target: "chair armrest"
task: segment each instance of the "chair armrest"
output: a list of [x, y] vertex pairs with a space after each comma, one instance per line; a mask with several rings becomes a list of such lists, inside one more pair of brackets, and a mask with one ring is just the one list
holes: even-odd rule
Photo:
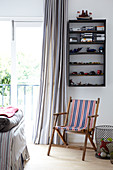
[[61, 115], [69, 114], [66, 112], [58, 112], [60, 113], [55, 113], [52, 115], [56, 117], [53, 118], [55, 118], [54, 122], [54, 126], [52, 127], [55, 127], [57, 122], [58, 116]]
[[54, 116], [59, 115], [69, 114], [66, 112], [58, 112], [60, 113], [55, 113], [53, 114]]
[[92, 118], [100, 116], [98, 115], [91, 115], [93, 116], [88, 116], [88, 118]]

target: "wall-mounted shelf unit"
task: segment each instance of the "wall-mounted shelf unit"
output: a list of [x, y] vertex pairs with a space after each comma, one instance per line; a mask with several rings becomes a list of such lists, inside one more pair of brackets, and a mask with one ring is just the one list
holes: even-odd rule
[[75, 87], [77, 86], [81, 87], [91, 86], [95, 87], [100, 86], [105, 86], [105, 79], [106, 75], [105, 68], [106, 48], [106, 20], [104, 19], [96, 19], [94, 20], [69, 20], [68, 25], [68, 48], [67, 52], [68, 56], [68, 78], [69, 86]]

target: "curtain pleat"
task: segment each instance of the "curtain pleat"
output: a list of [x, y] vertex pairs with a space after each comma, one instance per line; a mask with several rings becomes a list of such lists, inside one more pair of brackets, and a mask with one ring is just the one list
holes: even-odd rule
[[[53, 113], [57, 112], [66, 111], [67, 106], [67, 102], [66, 77], [66, 56], [67, 24], [67, 0], [45, 0], [45, 5], [44, 24], [43, 37], [42, 58], [41, 68], [40, 85], [39, 100], [37, 108], [36, 122], [35, 122], [33, 138], [34, 139], [34, 143], [41, 144], [48, 144], [49, 142], [52, 130], [53, 122]], [[57, 135], [55, 135], [54, 143], [59, 143], [59, 139]], [[63, 123], [63, 118], [62, 116], [60, 120], [59, 118], [59, 122]]]

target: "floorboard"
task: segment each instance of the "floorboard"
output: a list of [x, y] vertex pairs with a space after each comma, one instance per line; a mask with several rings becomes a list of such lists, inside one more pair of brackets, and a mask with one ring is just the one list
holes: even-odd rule
[[113, 164], [110, 163], [110, 160], [105, 160], [99, 159], [95, 157], [95, 153], [92, 149], [88, 149], [86, 154], [86, 158], [85, 161], [82, 161], [82, 150], [77, 150], [73, 148], [57, 147], [52, 147], [50, 154], [50, 156], [47, 156], [48, 145], [40, 145], [28, 144], [28, 147], [30, 155], [30, 160], [26, 163], [25, 168], [25, 170], [113, 170]]

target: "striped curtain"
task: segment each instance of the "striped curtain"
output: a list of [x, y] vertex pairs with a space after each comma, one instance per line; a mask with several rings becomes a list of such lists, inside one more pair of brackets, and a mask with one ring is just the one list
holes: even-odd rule
[[[38, 107], [36, 121], [34, 129], [34, 143], [39, 144], [48, 144], [49, 142], [52, 130], [53, 122], [53, 113], [61, 111], [66, 111], [67, 105], [66, 84], [66, 53], [67, 21], [67, 0], [45, 0], [45, 5], [44, 26], [43, 38], [42, 59], [41, 69], [40, 84], [40, 90]], [[58, 138], [56, 135], [55, 142], [56, 143], [58, 143]], [[59, 121], [63, 122], [63, 120], [62, 116]]]

